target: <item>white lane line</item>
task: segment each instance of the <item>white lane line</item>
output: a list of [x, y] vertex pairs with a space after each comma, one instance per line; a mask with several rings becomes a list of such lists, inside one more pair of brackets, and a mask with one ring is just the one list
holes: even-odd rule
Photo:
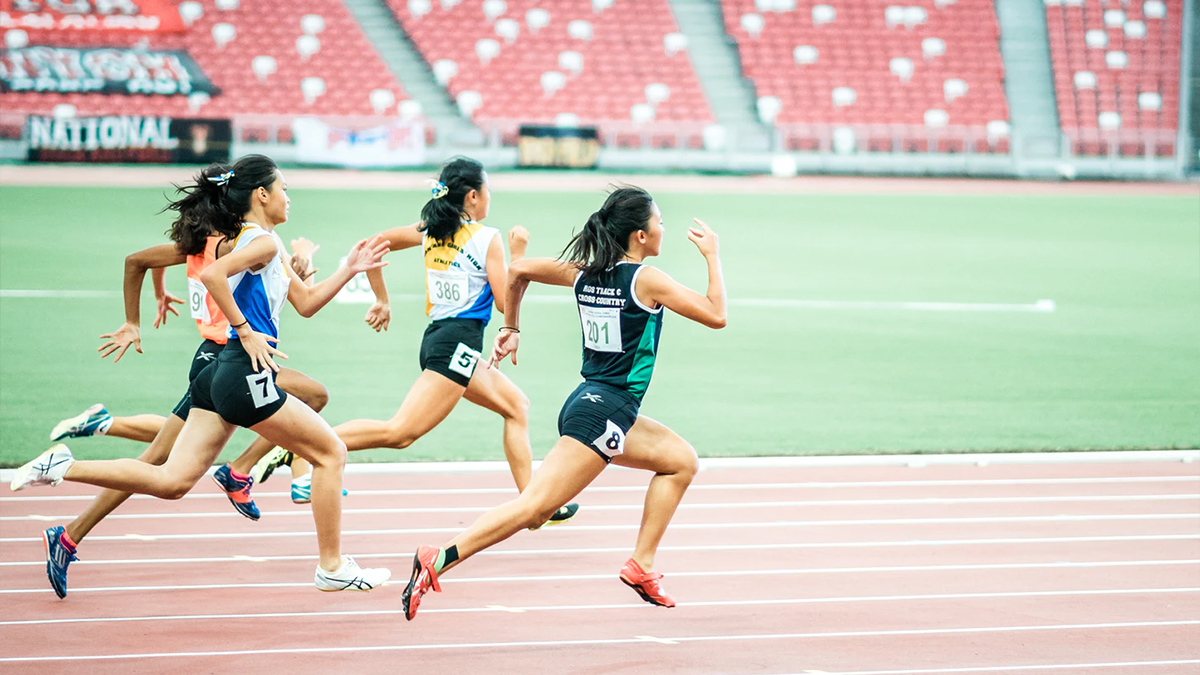
[[[848, 506], [934, 506], [964, 504], [1002, 504], [1047, 503], [1185, 501], [1200, 503], [1200, 495], [1180, 494], [1157, 495], [1096, 495], [1029, 497], [929, 498], [895, 499], [821, 500], [754, 502], [684, 503], [679, 506], [679, 510], [738, 509]], [[402, 507], [343, 509], [343, 515], [394, 514], [481, 513], [490, 510], [493, 505], [464, 507]], [[243, 518], [230, 509], [217, 512], [196, 512], [117, 514], [109, 515], [106, 520], [128, 519], [132, 520], [198, 518]], [[30, 514], [18, 516], [0, 516], [0, 522], [34, 520], [48, 522], [75, 519], [73, 514], [49, 515]], [[644, 504], [587, 505], [588, 512], [642, 511]], [[270, 511], [270, 516], [311, 518], [311, 513], [307, 510]]]
[[[932, 311], [967, 312], [1014, 312], [1053, 313], [1057, 307], [1054, 300], [1042, 299], [1032, 303], [987, 303], [920, 301], [867, 301], [767, 298], [732, 298], [729, 302], [730, 306], [758, 308], [823, 309]], [[47, 290], [3, 289], [0, 293], [0, 298], [72, 299], [118, 297], [118, 293], [114, 291], [68, 290]], [[525, 296], [525, 301], [541, 304], [572, 304], [574, 299], [568, 295], [552, 295], [530, 294]], [[392, 294], [389, 298], [393, 301], [425, 301], [425, 296], [418, 294]]]
[[1001, 666], [974, 666], [945, 668], [870, 670], [842, 671], [811, 670], [786, 675], [884, 675], [951, 675], [961, 673], [986, 673], [997, 672], [1004, 673], [1019, 672], [1087, 669], [1126, 668], [1134, 667], [1138, 668], [1181, 665], [1200, 664], [1200, 659], [1173, 660], [1075, 663], [1041, 664], [1028, 664]]
[[[910, 566], [812, 568], [759, 570], [685, 571], [668, 573], [671, 578], [694, 577], [727, 577], [805, 575], [878, 574], [909, 572], [934, 572], [1000, 570], [1021, 569], [1086, 569], [1187, 566], [1200, 564], [1200, 559], [1182, 560], [1158, 560], [1079, 562], [1012, 563]], [[277, 588], [301, 588], [311, 586], [310, 582], [271, 582], [257, 583], [93, 587], [70, 588], [71, 593], [86, 592], [166, 591], [187, 590]], [[443, 584], [579, 581], [611, 579], [614, 575], [610, 572], [582, 574], [460, 577], [442, 580]], [[0, 589], [0, 594], [17, 595], [51, 593], [50, 587], [29, 589]]]
[[[654, 644], [637, 637], [625, 638], [492, 642], [332, 646], [220, 651], [216, 650], [110, 654], [3, 657], [0, 662], [79, 661], [163, 658], [169, 659], [312, 653], [414, 651], [491, 650], [505, 648], [549, 648], [571, 646], [633, 644]], [[760, 634], [684, 636], [666, 636], [662, 638], [682, 642], [733, 642], [872, 637], [902, 637], [928, 635], [967, 635], [971, 634], [1076, 631], [1178, 627], [1200, 625], [1200, 620], [1181, 620], [1175, 621], [1121, 622], [1008, 626], [983, 626], [923, 629]]]
[[[879, 602], [1047, 597], [1076, 597], [1151, 594], [1188, 594], [1200, 592], [1200, 587], [1177, 588], [1056, 590], [1052, 591], [1008, 591], [965, 593], [832, 597], [811, 597], [788, 599], [749, 599], [679, 602], [678, 607], [780, 606], [814, 604], [841, 604]], [[93, 617], [0, 621], [0, 626], [69, 624], [74, 623], [117, 623], [151, 621], [198, 621], [236, 619], [270, 619], [274, 618], [374, 616], [403, 615], [403, 609], [377, 610], [350, 610], [189, 615]], [[437, 608], [422, 609], [421, 614], [493, 613], [497, 612], [514, 613], [564, 611], [584, 611], [641, 608], [645, 603], [638, 603], [519, 606], [487, 605], [483, 607]]]
[[[1200, 474], [1193, 476], [1102, 477], [1084, 478], [947, 480], [875, 481], [748, 483], [694, 484], [689, 487], [689, 492], [719, 490], [822, 489], [872, 487], [936, 487], [1112, 484], [1149, 483], [1200, 483]], [[353, 489], [352, 496], [454, 495], [495, 494], [515, 495], [513, 487], [496, 488], [382, 489]], [[0, 502], [76, 501], [91, 501], [96, 495], [62, 495], [46, 494], [8, 497], [0, 497]], [[581, 495], [593, 493], [645, 493], [645, 485], [628, 486], [590, 486]], [[223, 494], [196, 492], [185, 495], [184, 500], [203, 499], [226, 499]], [[290, 492], [257, 492], [253, 494], [258, 498], [290, 498]], [[144, 495], [134, 495], [131, 499], [148, 500], [157, 498]]]
[[[1197, 520], [1197, 513], [1158, 513], [1154, 514], [1068, 514], [1045, 516], [1002, 516], [951, 518], [852, 519], [846, 520], [746, 522], [710, 523], [672, 523], [670, 527], [673, 531], [686, 530], [822, 527], [839, 526], [988, 524], [1005, 523], [1066, 523], [1122, 521]], [[134, 533], [89, 536], [88, 541], [123, 541], [133, 538], [145, 538], [157, 540], [197, 540], [295, 537], [315, 537], [315, 531], [248, 532], [168, 533], [149, 535]], [[461, 527], [343, 530], [342, 536], [374, 535], [439, 534], [456, 534], [462, 531]], [[570, 532], [630, 531], [640, 529], [639, 523], [603, 525], [569, 525]], [[41, 536], [0, 538], [0, 543], [39, 542]]]
[[[1136, 535], [969, 539], [829, 542], [790, 542], [754, 544], [662, 545], [657, 551], [694, 552], [812, 549], [918, 547], [995, 545], [1007, 546], [1028, 544], [1134, 542], [1165, 541], [1200, 541], [1200, 534], [1168, 534], [1164, 535]], [[104, 559], [87, 558], [75, 562], [74, 566], [151, 564], [155, 565], [232, 562], [252, 560], [258, 562], [280, 561], [317, 560], [316, 555], [293, 555], [259, 556], [233, 555], [210, 557]], [[491, 549], [479, 552], [476, 556], [539, 556], [626, 552], [629, 546], [612, 547]], [[388, 553], [355, 553], [355, 559], [406, 559], [411, 557], [411, 551]], [[43, 559], [37, 560], [0, 562], [0, 567], [36, 566], [44, 567], [47, 562]]]

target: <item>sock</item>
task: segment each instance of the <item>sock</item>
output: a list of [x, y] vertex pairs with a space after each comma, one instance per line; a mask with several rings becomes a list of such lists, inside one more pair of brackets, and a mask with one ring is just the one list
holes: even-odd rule
[[108, 420], [100, 424], [97, 428], [95, 432], [96, 435], [106, 435], [116, 419], [112, 417], [109, 417]]
[[247, 474], [242, 474], [230, 467], [230, 473], [232, 477], [236, 480], [245, 482], [249, 480], [250, 476]]
[[72, 554], [76, 553], [77, 545], [70, 537], [66, 530], [64, 529], [60, 536], [60, 543]]
[[440, 573], [446, 566], [458, 561], [458, 554], [456, 544], [447, 548], [439, 549], [438, 556], [434, 564], [434, 569], [436, 573]]

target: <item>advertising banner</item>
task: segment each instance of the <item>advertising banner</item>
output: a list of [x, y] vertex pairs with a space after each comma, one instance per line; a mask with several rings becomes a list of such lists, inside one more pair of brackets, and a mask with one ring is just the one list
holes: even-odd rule
[[371, 167], [395, 167], [421, 165], [425, 160], [425, 132], [423, 123], [394, 121], [365, 129], [348, 129], [330, 125], [317, 118], [301, 117], [293, 120], [293, 131], [297, 152], [297, 160], [301, 162], [362, 168]]
[[214, 94], [220, 91], [211, 84], [197, 64], [184, 51], [146, 51], [118, 48], [82, 49], [39, 46], [0, 50], [0, 92], [96, 92], [108, 94], [145, 95], [188, 95], [195, 92]]
[[155, 163], [204, 164], [229, 161], [232, 141], [232, 125], [229, 119], [178, 119], [150, 116], [113, 116], [58, 119], [52, 117], [30, 116], [25, 124], [29, 161], [44, 162]]
[[176, 7], [168, 0], [0, 0], [0, 31], [17, 28], [32, 32], [41, 30], [64, 31], [92, 31], [96, 30], [138, 32], [183, 32], [185, 27]]
[[519, 130], [518, 149], [518, 165], [526, 167], [595, 168], [600, 148], [596, 127], [563, 128], [551, 126], [522, 125]]

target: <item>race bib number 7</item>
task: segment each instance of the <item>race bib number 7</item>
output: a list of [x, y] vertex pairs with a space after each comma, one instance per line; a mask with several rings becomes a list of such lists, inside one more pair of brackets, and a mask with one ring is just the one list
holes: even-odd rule
[[579, 309], [584, 336], [585, 347], [594, 351], [605, 352], [622, 352], [620, 309], [616, 308], [598, 308], [580, 305]]
[[468, 299], [468, 276], [466, 272], [455, 270], [427, 270], [427, 286], [429, 302], [435, 305], [441, 305], [459, 308], [467, 305]]
[[207, 323], [211, 322], [211, 319], [207, 303], [208, 293], [207, 289], [203, 283], [197, 279], [188, 278], [188, 302], [192, 318]]
[[252, 400], [256, 409], [275, 402], [280, 398], [279, 391], [275, 386], [273, 379], [273, 372], [268, 368], [264, 367], [263, 371], [246, 376]]

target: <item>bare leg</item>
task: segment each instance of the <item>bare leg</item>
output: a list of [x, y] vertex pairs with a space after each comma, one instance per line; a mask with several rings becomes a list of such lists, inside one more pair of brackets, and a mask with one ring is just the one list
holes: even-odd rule
[[[66, 527], [67, 536], [77, 545], [97, 524], [129, 498], [131, 493], [105, 488], [80, 515]], [[165, 463], [178, 436], [184, 425], [184, 420], [174, 415], [167, 418], [160, 431], [149, 446], [136, 460], [149, 464], [158, 465]]]
[[651, 480], [646, 494], [642, 519], [633, 559], [646, 571], [652, 570], [655, 555], [659, 544], [673, 515], [698, 469], [698, 461], [693, 447], [666, 426], [650, 418], [640, 415], [626, 436], [624, 452], [613, 459], [614, 464], [653, 471], [655, 475]]
[[346, 459], [346, 449], [325, 420], [296, 397], [289, 397], [282, 408], [266, 420], [250, 428], [262, 437], [308, 460], [314, 467], [311, 494], [313, 515], [316, 527], [320, 557], [320, 566], [327, 571], [337, 571], [342, 564], [340, 542], [341, 524], [342, 475]]
[[350, 451], [373, 448], [405, 448], [430, 431], [447, 417], [467, 389], [435, 371], [424, 370], [412, 386], [395, 416], [387, 421], [359, 419], [343, 423], [333, 429]]
[[577, 495], [605, 469], [606, 463], [593, 451], [572, 437], [561, 437], [532, 478], [526, 489], [515, 499], [499, 506], [481, 516], [465, 531], [442, 547], [457, 546], [459, 560], [446, 566], [443, 572], [472, 555], [506, 539], [524, 529], [544, 523], [561, 507]]
[[[329, 398], [327, 390], [322, 384], [298, 371], [282, 367], [276, 375], [276, 385], [285, 392], [300, 399], [313, 410], [318, 413], [327, 405]], [[230, 463], [231, 469], [239, 474], [248, 475], [256, 463], [269, 453], [276, 445], [259, 437], [236, 459]], [[302, 468], [308, 469], [307, 462], [302, 461]], [[295, 466], [293, 464], [293, 475], [297, 475]]]
[[105, 435], [131, 440], [149, 443], [154, 441], [167, 419], [161, 416], [152, 414], [143, 414], [127, 417], [114, 417], [111, 425]]
[[477, 367], [465, 393], [465, 398], [471, 402], [501, 415], [504, 420], [503, 446], [518, 491], [523, 491], [529, 482], [532, 471], [531, 446], [529, 438], [528, 421], [529, 400], [515, 384], [496, 368], [481, 367]]
[[132, 459], [93, 461], [77, 461], [66, 472], [65, 479], [119, 491], [151, 495], [165, 499], [178, 499], [185, 495], [205, 473], [232, 435], [235, 427], [226, 423], [215, 413], [193, 408], [176, 441], [165, 463], [161, 465], [153, 465]]

